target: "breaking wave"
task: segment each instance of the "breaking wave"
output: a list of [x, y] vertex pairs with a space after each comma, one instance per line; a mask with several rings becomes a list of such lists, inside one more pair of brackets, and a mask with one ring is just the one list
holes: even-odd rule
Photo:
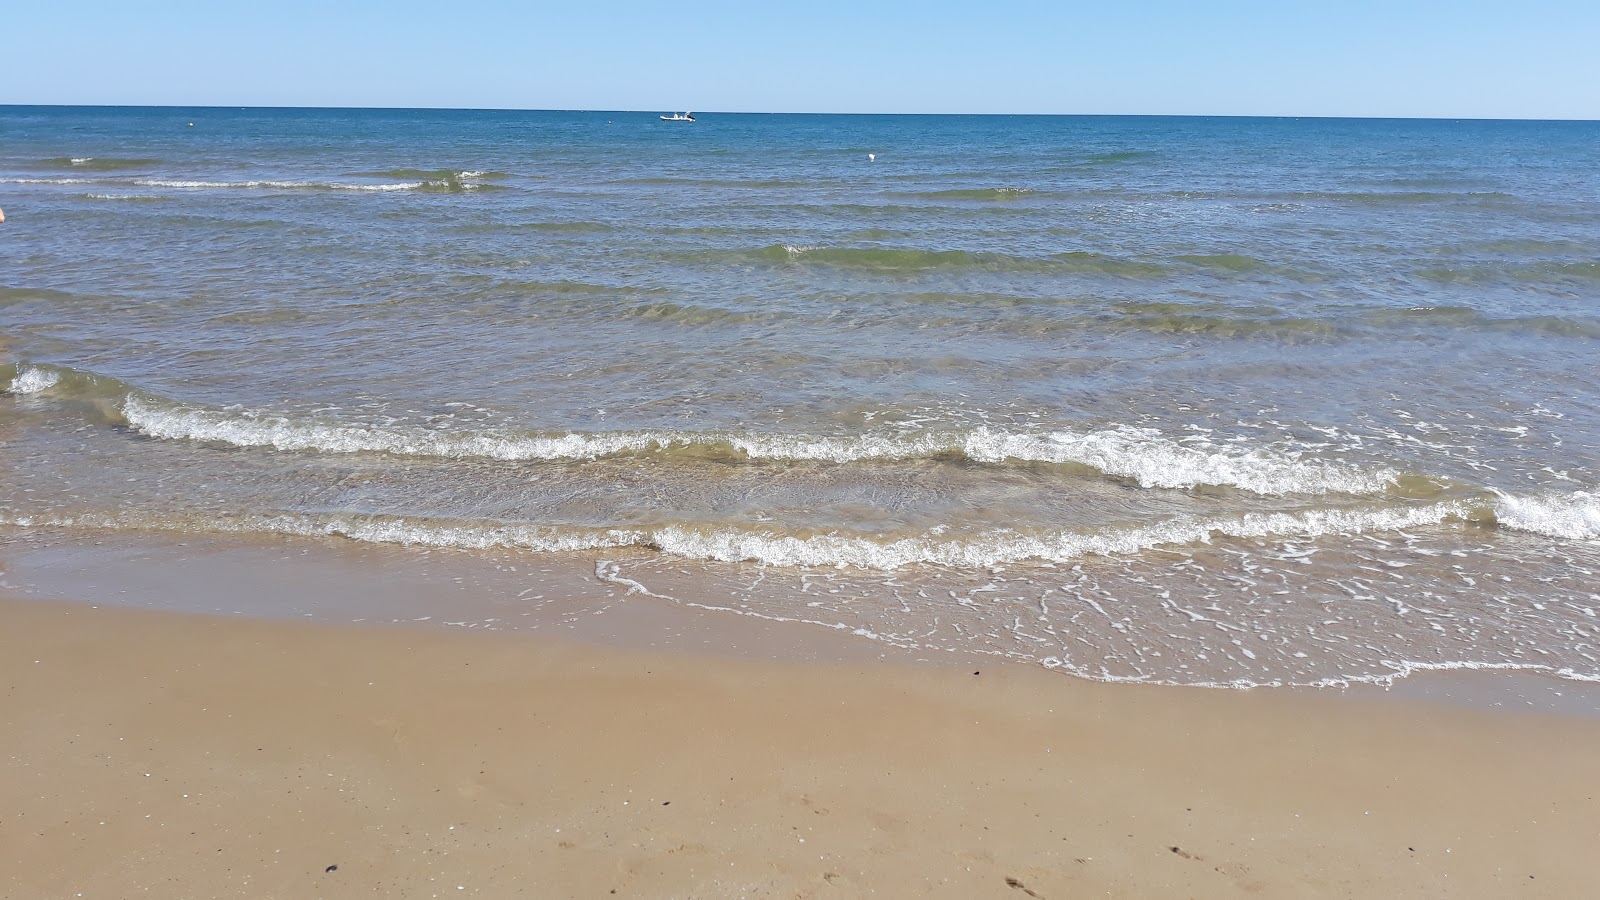
[[61, 375], [59, 371], [51, 368], [23, 364], [17, 367], [15, 373], [10, 379], [6, 392], [18, 395], [40, 393], [54, 386], [60, 381]]
[[955, 457], [983, 464], [1038, 463], [1081, 466], [1149, 488], [1185, 489], [1203, 485], [1232, 487], [1260, 495], [1382, 494], [1400, 475], [1388, 469], [1367, 470], [1347, 463], [1307, 458], [1291, 453], [1192, 447], [1172, 440], [1153, 430], [1123, 426], [1091, 431], [1011, 432], [984, 427], [961, 431], [824, 436], [799, 434], [660, 431], [538, 433], [509, 431], [468, 433], [434, 429], [300, 420], [277, 414], [169, 403], [131, 392], [121, 404], [128, 426], [152, 438], [222, 443], [234, 446], [331, 453], [378, 452], [398, 455], [507, 460], [588, 460], [627, 455], [690, 455], [702, 459], [812, 461], [840, 463]]
[[952, 189], [922, 192], [907, 192], [896, 196], [917, 197], [929, 199], [986, 202], [999, 202], [1017, 200], [1035, 192], [1030, 188], [1000, 187], [998, 188]]
[[432, 181], [477, 181], [500, 180], [510, 177], [507, 172], [451, 169], [437, 169], [431, 170], [408, 168], [397, 168], [379, 171], [350, 173], [354, 177], [362, 177], [405, 180]]
[[114, 171], [134, 169], [147, 169], [158, 164], [160, 160], [139, 158], [84, 157], [61, 157], [41, 161], [40, 165], [44, 167], [89, 171]]
[[1495, 504], [1495, 514], [1500, 527], [1565, 540], [1600, 540], [1600, 494], [1579, 491], [1568, 494], [1550, 494], [1528, 497], [1500, 493]]
[[1157, 547], [1210, 542], [1219, 538], [1299, 538], [1403, 529], [1467, 518], [1473, 511], [1462, 501], [1411, 508], [1331, 509], [1245, 515], [1229, 519], [1180, 519], [1087, 532], [1055, 531], [1032, 533], [1004, 530], [963, 537], [946, 537], [937, 528], [919, 536], [888, 539], [847, 532], [802, 535], [735, 527], [703, 528], [681, 525], [640, 528], [603, 528], [379, 516], [284, 514], [175, 519], [148, 514], [90, 515], [70, 517], [0, 516], [0, 524], [24, 527], [71, 527], [269, 534], [308, 537], [340, 537], [362, 542], [451, 549], [559, 552], [630, 548], [694, 560], [809, 568], [849, 568], [887, 571], [921, 565], [955, 568], [981, 568], [1020, 562], [1064, 562], [1092, 555], [1126, 555]]
[[[1098, 429], [1017, 431], [988, 427], [952, 430], [884, 431], [839, 435], [718, 431], [531, 432], [507, 429], [472, 432], [399, 424], [373, 425], [175, 402], [148, 394], [117, 379], [65, 367], [22, 362], [0, 368], [0, 385], [7, 394], [73, 401], [90, 414], [151, 438], [321, 454], [375, 453], [473, 460], [582, 462], [621, 457], [645, 457], [661, 462], [811, 462], [840, 464], [946, 459], [981, 465], [1055, 465], [1077, 468], [1152, 489], [1230, 488], [1266, 497], [1359, 497], [1365, 505], [1275, 513], [1253, 513], [1230, 519], [1173, 519], [1122, 531], [1026, 533], [1009, 531], [956, 539], [930, 535], [886, 541], [829, 533], [801, 537], [756, 531], [698, 531], [675, 526], [649, 530], [591, 530], [583, 540], [597, 546], [641, 546], [696, 558], [757, 561], [797, 565], [856, 565], [883, 569], [918, 563], [964, 566], [1030, 559], [1057, 560], [1090, 553], [1121, 553], [1159, 544], [1202, 541], [1212, 534], [1253, 537], [1396, 529], [1455, 520], [1564, 541], [1600, 541], [1600, 494], [1585, 490], [1524, 496], [1457, 485], [1420, 475], [1311, 456], [1291, 448], [1253, 448], [1174, 440], [1153, 429], [1120, 425]], [[471, 540], [441, 539], [441, 546], [538, 548], [550, 532], [524, 525], [474, 526]], [[380, 519], [352, 519], [369, 537]], [[561, 548], [574, 548], [570, 529], [561, 532]], [[1404, 498], [1439, 497], [1456, 496], [1421, 505]]]
[[35, 185], [90, 185], [109, 189], [135, 187], [183, 190], [263, 190], [302, 191], [458, 193], [507, 189], [502, 185], [490, 183], [484, 179], [500, 177], [498, 173], [462, 172], [443, 172], [417, 172], [414, 178], [395, 181], [274, 180], [270, 179], [230, 180], [213, 180], [158, 177], [129, 178], [29, 177], [0, 179], [0, 183]]
[[497, 186], [465, 181], [441, 179], [383, 183], [315, 181], [283, 181], [273, 180], [217, 181], [151, 179], [137, 179], [132, 182], [135, 186], [183, 189], [252, 189], [375, 192], [465, 192], [495, 188]]
[[22, 527], [70, 527], [347, 538], [358, 542], [447, 549], [558, 552], [629, 549], [706, 562], [749, 563], [796, 568], [843, 568], [890, 571], [918, 565], [973, 570], [1017, 563], [1063, 563], [1091, 556], [1131, 556], [1155, 548], [1200, 545], [1231, 539], [1314, 539], [1322, 536], [1384, 533], [1453, 523], [1504, 528], [1566, 539], [1600, 540], [1600, 498], [1582, 493], [1567, 497], [1523, 498], [1503, 496], [1493, 501], [1455, 500], [1408, 506], [1374, 505], [1251, 513], [1228, 517], [1181, 517], [1090, 531], [1001, 529], [955, 537], [936, 527], [917, 535], [893, 538], [847, 531], [795, 534], [760, 528], [671, 524], [651, 527], [587, 527], [492, 521], [449, 520], [404, 516], [289, 513], [192, 517], [132, 513], [51, 517], [0, 514], [0, 524]]

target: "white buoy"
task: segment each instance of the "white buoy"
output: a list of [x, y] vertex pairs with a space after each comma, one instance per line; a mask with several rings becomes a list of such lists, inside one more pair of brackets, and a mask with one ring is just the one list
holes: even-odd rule
[[875, 161], [875, 154], [873, 153], [869, 153], [868, 155], [869, 157], [869, 161]]

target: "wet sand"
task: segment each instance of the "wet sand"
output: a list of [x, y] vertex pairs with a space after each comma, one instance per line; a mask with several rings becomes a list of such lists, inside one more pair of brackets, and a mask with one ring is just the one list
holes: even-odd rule
[[1597, 884], [1590, 858], [1600, 827], [1593, 763], [1600, 755], [1600, 721], [1304, 693], [1211, 691], [1087, 683], [1031, 668], [914, 665], [885, 661], [779, 663], [601, 646], [542, 635], [262, 621], [8, 598], [0, 601], [0, 895], [11, 897], [756, 897], [1281, 897], [1585, 897]]

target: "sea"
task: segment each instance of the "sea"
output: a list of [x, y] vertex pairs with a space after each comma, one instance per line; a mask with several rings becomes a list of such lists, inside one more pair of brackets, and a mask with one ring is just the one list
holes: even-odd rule
[[696, 114], [696, 122], [666, 122], [655, 112], [30, 107], [0, 110], [0, 563], [28, 547], [219, 539], [402, 548], [529, 573], [508, 607], [537, 589], [538, 568], [565, 567], [602, 592], [836, 631], [893, 648], [997, 656], [1095, 680], [1235, 687], [1383, 683], [1435, 669], [1505, 669], [1579, 681], [1600, 681], [1600, 122], [1344, 119]]

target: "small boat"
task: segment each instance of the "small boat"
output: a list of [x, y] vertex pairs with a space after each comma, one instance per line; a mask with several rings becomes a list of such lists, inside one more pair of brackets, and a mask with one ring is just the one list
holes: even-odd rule
[[658, 118], [664, 121], [686, 121], [691, 122], [696, 121], [692, 114], [687, 111], [681, 114], [675, 113], [670, 116], [663, 115]]

